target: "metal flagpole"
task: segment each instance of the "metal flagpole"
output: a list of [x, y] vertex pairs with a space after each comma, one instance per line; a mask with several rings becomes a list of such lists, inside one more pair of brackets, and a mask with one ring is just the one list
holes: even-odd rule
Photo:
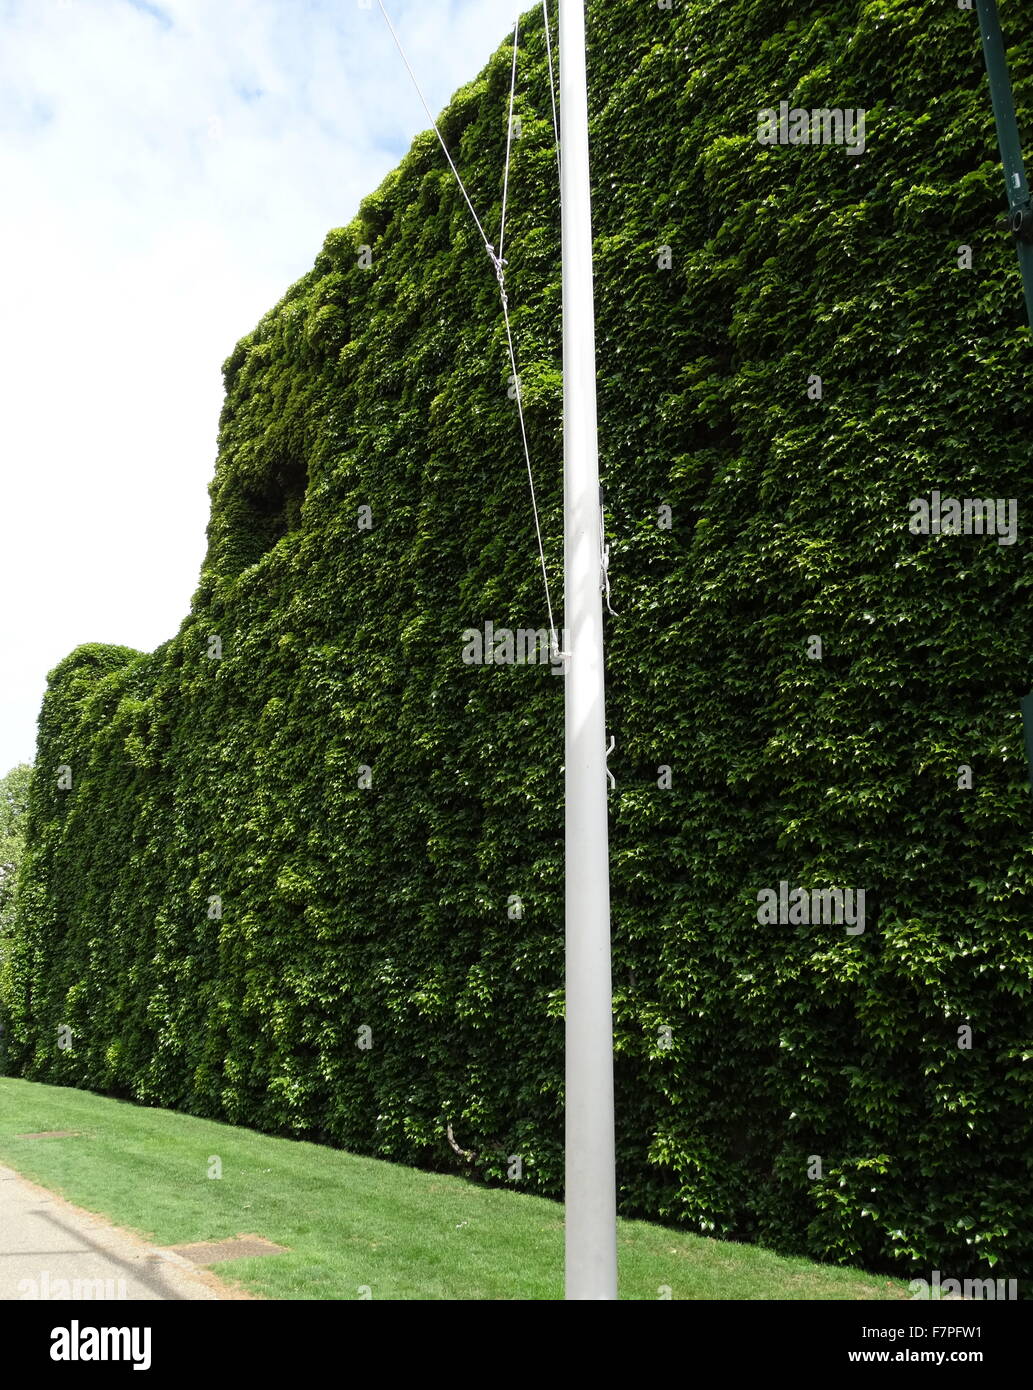
[[[1033, 205], [1024, 166], [1021, 142], [996, 0], [977, 0], [978, 16], [1009, 205], [1009, 226], [1015, 239], [1030, 326], [1033, 331]], [[1033, 691], [1020, 699], [1030, 782], [1033, 786]]]
[[977, 0], [978, 15], [994, 113], [1008, 196], [1010, 227], [1015, 239], [1023, 280], [1028, 317], [1033, 330], [1033, 205], [1024, 167], [1021, 143], [996, 0]]
[[566, 1290], [567, 1300], [612, 1300], [617, 1298], [614, 1112], [602, 586], [602, 549], [597, 431], [595, 341], [584, 0], [559, 0], [560, 22], [561, 164], [563, 303], [565, 585], [565, 886], [566, 980], [565, 1153]]

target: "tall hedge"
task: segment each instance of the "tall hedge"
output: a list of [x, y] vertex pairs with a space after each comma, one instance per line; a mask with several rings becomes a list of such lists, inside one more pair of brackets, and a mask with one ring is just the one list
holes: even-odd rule
[[[601, 441], [615, 618], [607, 618], [619, 1185], [623, 1209], [872, 1268], [1025, 1277], [1033, 1265], [1033, 814], [1017, 699], [1033, 681], [1033, 570], [1029, 558], [1031, 356], [975, 17], [951, 0], [674, 0], [595, 0], [589, 16]], [[505, 1182], [517, 1154], [527, 1190], [562, 1193], [562, 684], [546, 666], [464, 664], [464, 629], [544, 627], [544, 602], [495, 276], [433, 135], [426, 134], [229, 358], [206, 561], [189, 618], [154, 655], [84, 646], [53, 671], [41, 717], [16, 958], [11, 1050], [18, 1073]], [[559, 206], [543, 28], [538, 10], [522, 23], [506, 274], [551, 581], [562, 590]], [[445, 111], [440, 125], [490, 235], [499, 226], [511, 50], [506, 43]], [[941, 495], [1018, 499], [1019, 539], [910, 533], [909, 501]], [[865, 109], [867, 150], [758, 143], [758, 111], [790, 106]], [[866, 928], [758, 922], [758, 893], [780, 885], [866, 890]], [[1032, 133], [1033, 13], [1001, 0], [1023, 130]]]

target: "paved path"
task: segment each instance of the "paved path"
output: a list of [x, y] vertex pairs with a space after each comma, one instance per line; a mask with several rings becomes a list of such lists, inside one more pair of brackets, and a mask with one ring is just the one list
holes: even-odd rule
[[172, 1251], [162, 1250], [26, 1180], [10, 1168], [0, 1165], [0, 1300], [39, 1299], [219, 1300], [246, 1297], [222, 1284], [218, 1279]]

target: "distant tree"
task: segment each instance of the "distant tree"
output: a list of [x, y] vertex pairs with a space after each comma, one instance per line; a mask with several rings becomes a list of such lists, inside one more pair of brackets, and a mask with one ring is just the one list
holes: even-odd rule
[[10, 770], [0, 781], [0, 939], [8, 936], [13, 932], [16, 880], [24, 846], [24, 820], [32, 769], [30, 765], [22, 764]]

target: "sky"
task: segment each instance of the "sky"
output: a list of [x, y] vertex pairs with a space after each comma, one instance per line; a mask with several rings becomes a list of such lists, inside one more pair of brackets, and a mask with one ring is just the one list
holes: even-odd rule
[[[153, 649], [174, 634], [189, 608], [203, 558], [222, 392], [221, 365], [236, 343], [311, 265], [328, 230], [347, 223], [428, 122], [374, 0], [233, 0], [0, 0], [0, 594], [0, 772], [34, 757], [35, 725], [48, 671], [84, 641]], [[477, 74], [529, 0], [383, 0], [434, 113]]]

